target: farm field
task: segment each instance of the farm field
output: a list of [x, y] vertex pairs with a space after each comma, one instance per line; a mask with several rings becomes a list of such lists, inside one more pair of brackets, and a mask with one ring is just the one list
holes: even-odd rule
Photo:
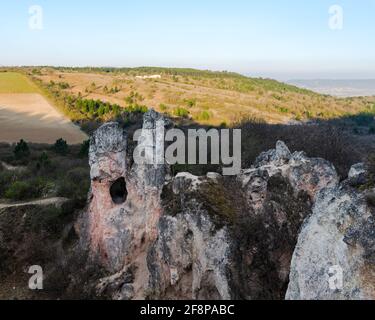
[[88, 137], [67, 118], [54, 108], [39, 92], [38, 88], [24, 76], [20, 74], [10, 72], [8, 73], [0, 73], [0, 142], [4, 142], [13, 143], [23, 139], [29, 142], [40, 143], [54, 143], [57, 139], [62, 138], [72, 144], [80, 143]]
[[71, 144], [75, 144], [83, 142], [87, 137], [83, 132], [68, 119], [58, 112], [42, 95], [35, 93], [29, 94], [0, 94], [0, 142], [6, 142], [13, 143], [23, 139], [29, 142], [40, 143], [54, 143], [57, 139], [62, 138]]
[[25, 76], [19, 73], [13, 72], [0, 72], [0, 94], [5, 93], [35, 93], [39, 92], [37, 87]]

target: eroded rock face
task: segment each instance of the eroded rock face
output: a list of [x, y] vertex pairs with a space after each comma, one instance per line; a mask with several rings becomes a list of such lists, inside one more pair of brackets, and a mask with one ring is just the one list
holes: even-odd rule
[[[341, 300], [345, 299], [375, 299], [375, 210], [366, 201], [366, 192], [361, 192], [358, 183], [363, 180], [364, 165], [356, 165], [351, 169], [348, 181], [330, 188], [323, 189], [317, 196], [313, 209], [313, 213], [303, 226], [293, 258], [291, 270], [291, 278], [287, 294], [287, 299], [312, 299], [316, 300], [335, 299]], [[353, 188], [353, 181], [357, 183]]]
[[[82, 245], [88, 248], [93, 262], [102, 266], [112, 273], [128, 274], [130, 269], [138, 271], [130, 276], [124, 276], [127, 280], [135, 278], [139, 287], [134, 287], [130, 290], [129, 285], [125, 282], [121, 284], [126, 285], [127, 298], [142, 298], [148, 276], [146, 257], [149, 244], [157, 238], [157, 226], [162, 210], [160, 206], [160, 194], [165, 178], [165, 166], [132, 165], [132, 155], [127, 153], [127, 133], [116, 123], [108, 123], [98, 129], [91, 139], [89, 156], [91, 169], [91, 187], [88, 208], [77, 223], [77, 229], [81, 236]], [[145, 116], [144, 127], [150, 129], [157, 125], [160, 115], [154, 112], [150, 112]], [[140, 280], [134, 277], [140, 276]], [[122, 292], [122, 286], [118, 289]], [[118, 292], [113, 295], [119, 296]]]
[[[309, 158], [302, 152], [291, 153], [282, 141], [277, 142], [276, 149], [261, 154], [253, 167], [234, 177], [225, 177], [213, 172], [201, 178], [185, 172], [170, 178], [168, 166], [135, 164], [127, 147], [127, 134], [115, 123], [109, 123], [98, 129], [91, 141], [90, 158], [92, 184], [88, 208], [77, 223], [82, 245], [89, 250], [92, 262], [106, 268], [113, 275], [98, 282], [98, 293], [114, 299], [284, 299], [289, 280], [291, 261], [301, 226], [306, 217], [311, 216], [310, 221], [325, 219], [324, 211], [330, 208], [333, 215], [346, 208], [331, 203], [343, 196], [349, 204], [363, 203], [354, 191], [344, 197], [334, 166], [322, 159]], [[308, 262], [299, 264], [300, 256], [305, 257], [305, 253], [322, 249], [312, 243], [316, 237], [305, 224], [294, 259], [291, 284], [288, 297], [293, 298], [302, 292], [300, 281], [296, 284], [300, 270], [306, 272]], [[164, 119], [153, 110], [145, 114], [143, 129], [151, 129], [166, 125]], [[363, 236], [360, 223], [357, 228], [346, 233], [347, 241], [355, 243], [368, 243], [368, 238]], [[159, 138], [141, 135], [140, 142], [149, 147]], [[324, 238], [334, 247], [341, 231]], [[335, 200], [329, 199], [325, 190], [336, 190]], [[344, 217], [339, 230], [345, 225], [352, 226], [350, 219]], [[368, 216], [368, 210], [359, 208], [361, 215]], [[328, 220], [332, 228], [336, 220]], [[373, 252], [367, 244], [367, 254]]]

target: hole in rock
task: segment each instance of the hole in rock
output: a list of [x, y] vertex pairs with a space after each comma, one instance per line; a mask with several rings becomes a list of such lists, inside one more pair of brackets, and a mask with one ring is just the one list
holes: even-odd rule
[[110, 189], [110, 193], [112, 200], [115, 204], [121, 204], [125, 202], [127, 198], [128, 193], [127, 192], [125, 179], [124, 178], [120, 178], [113, 183]]

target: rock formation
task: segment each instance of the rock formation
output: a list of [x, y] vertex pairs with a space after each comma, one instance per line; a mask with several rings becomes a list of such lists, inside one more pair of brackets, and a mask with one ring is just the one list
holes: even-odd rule
[[344, 182], [322, 190], [317, 194], [312, 214], [306, 221], [302, 229], [294, 255], [291, 268], [291, 279], [286, 299], [352, 300], [375, 299], [375, 209], [366, 201], [366, 192], [364, 186], [366, 182], [366, 172], [364, 164], [353, 166], [350, 171], [348, 180]]
[[[277, 142], [276, 148], [260, 155], [252, 168], [243, 170], [239, 176], [229, 177], [214, 173], [199, 177], [183, 172], [171, 178], [168, 165], [142, 165], [133, 163], [127, 133], [116, 123], [107, 123], [92, 136], [90, 148], [91, 188], [87, 209], [76, 224], [82, 247], [89, 251], [91, 263], [102, 266], [112, 275], [101, 280], [97, 286], [98, 293], [114, 299], [284, 299], [289, 284], [287, 298], [292, 299], [317, 298], [356, 298], [371, 297], [374, 291], [365, 281], [375, 284], [371, 267], [374, 257], [374, 220], [362, 193], [348, 183], [340, 184], [334, 167], [324, 159], [309, 158], [302, 152], [291, 153], [282, 141]], [[350, 279], [341, 293], [328, 291], [325, 270], [332, 264], [342, 266]], [[151, 129], [167, 124], [159, 114], [151, 111], [145, 115], [143, 129]], [[365, 170], [358, 165], [351, 172], [349, 180], [356, 184]], [[147, 145], [150, 141], [141, 138], [139, 142]]]

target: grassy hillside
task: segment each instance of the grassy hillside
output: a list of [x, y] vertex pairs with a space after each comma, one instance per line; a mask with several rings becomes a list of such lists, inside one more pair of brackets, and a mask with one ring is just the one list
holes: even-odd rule
[[0, 72], [0, 93], [33, 93], [38, 92], [38, 88], [25, 76], [19, 73], [13, 72]]
[[[161, 112], [177, 117], [189, 119], [202, 124], [219, 125], [224, 123], [229, 125], [243, 118], [253, 118], [265, 120], [269, 123], [286, 123], [293, 120], [330, 119], [365, 112], [375, 112], [375, 97], [370, 97], [341, 99], [329, 96], [322, 95], [273, 80], [247, 77], [235, 73], [204, 71], [191, 69], [141, 68], [130, 69], [92, 68], [77, 69], [69, 68], [47, 68], [28, 70], [31, 75], [56, 95], [61, 96], [79, 97], [88, 100], [98, 100], [125, 108], [131, 106], [151, 107]], [[161, 75], [161, 79], [142, 79], [138, 77], [149, 75]], [[79, 111], [71, 116], [75, 118], [87, 117]]]

